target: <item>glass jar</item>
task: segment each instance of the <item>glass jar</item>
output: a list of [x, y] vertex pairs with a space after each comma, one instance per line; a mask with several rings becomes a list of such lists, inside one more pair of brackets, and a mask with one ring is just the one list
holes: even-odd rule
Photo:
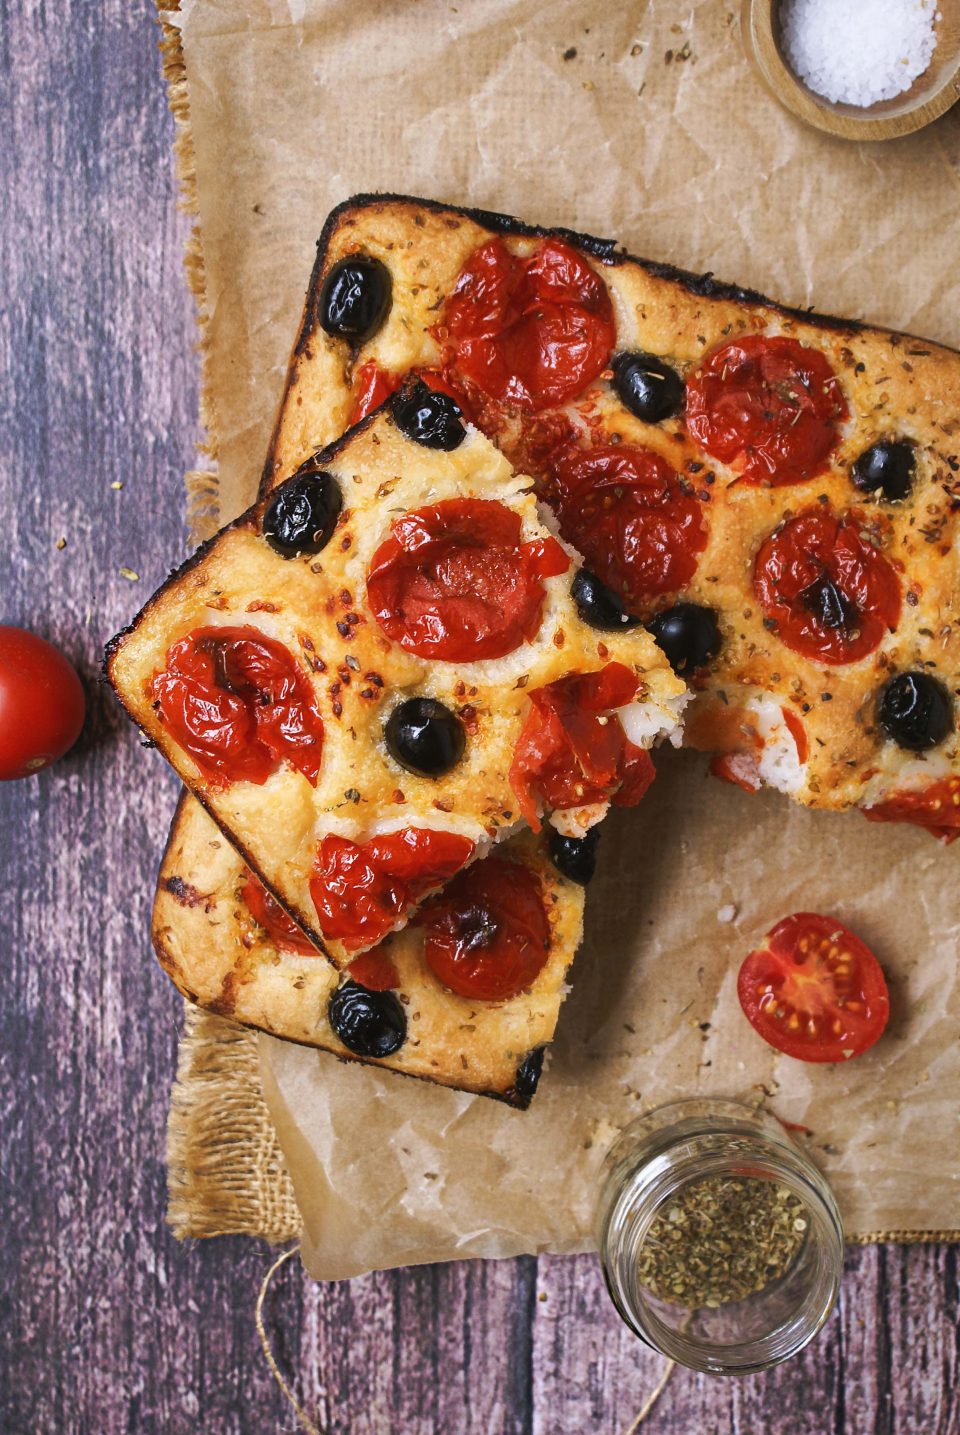
[[[604, 1159], [597, 1215], [597, 1240], [608, 1290], [624, 1322], [649, 1345], [687, 1367], [713, 1374], [747, 1374], [774, 1366], [801, 1350], [823, 1326], [836, 1300], [843, 1264], [843, 1230], [837, 1206], [824, 1178], [775, 1117], [732, 1100], [702, 1098], [668, 1104], [635, 1121], [621, 1133]], [[675, 1236], [665, 1222], [683, 1220], [705, 1191], [748, 1191], [749, 1197], [778, 1202], [777, 1219], [797, 1232], [788, 1264], [763, 1284], [746, 1295], [705, 1299], [690, 1292], [683, 1275], [665, 1299], [649, 1273], [664, 1254], [663, 1235]], [[738, 1233], [722, 1229], [712, 1233], [735, 1260], [756, 1261], [763, 1271], [763, 1238], [746, 1250]], [[670, 1246], [670, 1259], [686, 1259], [682, 1234]], [[776, 1186], [746, 1186], [753, 1181]]]

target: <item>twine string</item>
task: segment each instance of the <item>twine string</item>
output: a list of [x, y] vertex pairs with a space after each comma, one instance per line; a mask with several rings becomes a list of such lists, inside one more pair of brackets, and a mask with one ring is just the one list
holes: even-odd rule
[[306, 1413], [287, 1382], [277, 1363], [263, 1319], [263, 1306], [268, 1289], [274, 1276], [284, 1264], [299, 1252], [301, 1246], [297, 1243], [278, 1257], [269, 1268], [261, 1284], [255, 1308], [256, 1328], [267, 1364], [279, 1388], [293, 1410], [302, 1429], [310, 1435], [328, 1435]]
[[625, 1435], [636, 1435], [660, 1398], [676, 1368], [676, 1361], [669, 1358], [656, 1385], [645, 1401], [642, 1407], [625, 1433]]

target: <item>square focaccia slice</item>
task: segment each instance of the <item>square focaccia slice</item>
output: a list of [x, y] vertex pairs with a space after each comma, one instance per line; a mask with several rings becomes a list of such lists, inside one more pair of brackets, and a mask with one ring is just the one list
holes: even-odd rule
[[960, 354], [924, 340], [781, 306], [754, 292], [628, 255], [607, 241], [406, 197], [360, 196], [335, 210], [324, 228], [263, 483], [267, 487], [291, 473], [314, 444], [356, 419], [410, 373], [458, 395], [462, 408], [536, 484], [566, 538], [630, 613], [643, 619], [696, 692], [685, 726], [685, 742], [715, 753], [714, 771], [750, 789], [773, 785], [810, 807], [861, 809], [869, 818], [916, 822], [947, 840], [960, 833], [960, 755], [956, 729], [960, 683]]
[[180, 991], [196, 1005], [280, 1037], [467, 1091], [498, 1097], [518, 1107], [527, 1106], [538, 1084], [545, 1048], [553, 1036], [569, 970], [582, 932], [583, 888], [559, 873], [547, 854], [545, 836], [523, 831], [471, 866], [422, 907], [415, 921], [337, 972], [265, 891], [200, 804], [186, 795], [177, 811], [159, 875], [153, 922], [153, 941], [159, 960]]
[[129, 713], [206, 806], [251, 867], [314, 942], [340, 966], [402, 925], [417, 903], [523, 821], [537, 828], [547, 812], [569, 838], [580, 841], [612, 802], [628, 806], [640, 799], [653, 774], [649, 745], [675, 731], [685, 689], [643, 627], [595, 626], [580, 614], [577, 559], [543, 524], [530, 484], [481, 433], [463, 424], [454, 401], [413, 384], [224, 530], [169, 579], [108, 651], [107, 674]]

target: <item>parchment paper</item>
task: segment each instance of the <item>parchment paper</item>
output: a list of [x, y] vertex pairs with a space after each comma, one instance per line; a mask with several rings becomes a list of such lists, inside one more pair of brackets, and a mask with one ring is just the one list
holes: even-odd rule
[[[186, 0], [179, 18], [188, 73], [207, 290], [208, 392], [217, 432], [221, 518], [228, 519], [251, 499], [262, 461], [318, 233], [330, 207], [356, 190], [398, 190], [498, 209], [619, 238], [635, 251], [756, 286], [790, 302], [863, 317], [960, 346], [960, 126], [955, 112], [924, 133], [880, 146], [847, 144], [807, 130], [778, 108], [742, 58], [736, 11], [714, 1], [609, 5], [521, 0]], [[765, 1100], [782, 1117], [811, 1127], [810, 1145], [832, 1179], [851, 1233], [951, 1231], [960, 1226], [957, 1147], [960, 1094], [957, 849], [945, 850], [917, 831], [799, 810], [773, 793], [753, 798], [708, 779], [697, 756], [664, 754], [657, 783], [641, 809], [608, 822], [601, 871], [589, 892], [587, 937], [552, 1057], [532, 1110], [522, 1113], [263, 1039], [263, 1080], [305, 1221], [304, 1259], [311, 1273], [328, 1278], [406, 1262], [588, 1246], [596, 1165], [615, 1131], [645, 1107], [676, 1096], [710, 1090]], [[856, 928], [876, 949], [892, 982], [893, 1018], [881, 1045], [848, 1067], [819, 1069], [775, 1057], [745, 1025], [734, 994], [738, 961], [777, 917], [801, 907], [830, 911]], [[717, 912], [733, 904], [736, 920], [719, 922]]]

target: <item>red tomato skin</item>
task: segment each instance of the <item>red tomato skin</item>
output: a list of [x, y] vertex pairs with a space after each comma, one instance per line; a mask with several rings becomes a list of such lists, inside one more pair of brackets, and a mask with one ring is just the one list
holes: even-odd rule
[[[754, 564], [754, 588], [767, 618], [777, 622], [777, 634], [786, 646], [806, 657], [828, 665], [841, 665], [861, 660], [876, 649], [886, 632], [896, 628], [901, 614], [901, 589], [897, 574], [886, 557], [860, 535], [866, 521], [855, 511], [838, 516], [820, 508], [795, 515], [777, 528], [759, 547]], [[804, 601], [802, 593], [823, 579], [831, 580], [851, 608], [851, 626], [824, 627]]]
[[[406, 376], [403, 372], [382, 370], [374, 360], [368, 360], [355, 372], [353, 384], [354, 401], [349, 421], [351, 427], [370, 415], [388, 398], [397, 391]], [[454, 387], [446, 375], [437, 368], [411, 369], [410, 376], [420, 378], [433, 390], [447, 394], [463, 406], [463, 397]]]
[[738, 979], [738, 995], [744, 1014], [761, 1037], [781, 1053], [812, 1063], [837, 1063], [868, 1050], [884, 1032], [889, 1016], [889, 998], [886, 982], [875, 956], [863, 941], [836, 919], [814, 913], [797, 913], [780, 920], [767, 935], [763, 946], [750, 953], [742, 964]]
[[509, 1001], [534, 982], [549, 958], [551, 935], [540, 879], [528, 868], [496, 854], [472, 865], [425, 905], [416, 920], [424, 930], [424, 961], [440, 983], [467, 1000]]
[[919, 826], [948, 846], [960, 836], [960, 777], [952, 776], [938, 781], [923, 789], [903, 791], [869, 808], [862, 809], [864, 817], [873, 822], [904, 822]]
[[347, 949], [376, 944], [390, 932], [399, 917], [428, 890], [454, 875], [468, 860], [475, 844], [459, 834], [424, 828], [406, 828], [359, 843], [332, 833], [321, 840], [309, 886], [323, 936], [340, 940]]
[[165, 669], [155, 675], [151, 688], [161, 723], [192, 758], [211, 787], [219, 789], [242, 779], [261, 786], [286, 759], [315, 786], [320, 768], [324, 728], [309, 679], [286, 648], [252, 626], [221, 626], [193, 630], [168, 649]]
[[451, 499], [405, 514], [393, 524], [390, 536], [374, 552], [367, 575], [367, 596], [378, 623], [388, 638], [421, 657], [451, 662], [466, 662], [503, 656], [537, 635], [546, 594], [541, 579], [569, 568], [570, 560], [555, 540], [523, 542], [520, 516], [494, 499]]
[[54, 763], [74, 745], [82, 729], [86, 707], [84, 692], [76, 671], [62, 653], [39, 635], [16, 627], [3, 625], [0, 629], [0, 781], [15, 780], [33, 775]]
[[498, 237], [481, 246], [463, 268], [438, 325], [433, 329], [447, 364], [489, 398], [530, 413], [571, 401], [600, 374], [609, 362], [616, 335], [611, 301], [604, 280], [570, 246], [557, 239], [543, 239], [529, 257], [515, 256]]
[[791, 338], [754, 335], [729, 342], [708, 356], [687, 382], [686, 419], [689, 432], [705, 452], [734, 469], [742, 483], [778, 486], [803, 481], [822, 471], [840, 438], [839, 426], [850, 413], [834, 372], [824, 354]]
[[399, 986], [400, 981], [396, 966], [385, 947], [377, 947], [363, 953], [354, 959], [347, 968], [347, 976], [359, 985], [371, 991], [383, 991], [395, 989]]
[[279, 950], [302, 955], [319, 956], [319, 952], [284, 909], [251, 872], [247, 872], [241, 891], [241, 899], [258, 925], [265, 931], [269, 939]]
[[681, 487], [678, 473], [655, 451], [632, 445], [596, 445], [588, 449], [569, 445], [550, 457], [543, 486], [544, 497], [556, 511], [562, 536], [583, 554], [588, 567], [619, 595], [629, 610], [640, 613], [659, 594], [683, 590], [691, 581], [708, 537], [703, 503]]

